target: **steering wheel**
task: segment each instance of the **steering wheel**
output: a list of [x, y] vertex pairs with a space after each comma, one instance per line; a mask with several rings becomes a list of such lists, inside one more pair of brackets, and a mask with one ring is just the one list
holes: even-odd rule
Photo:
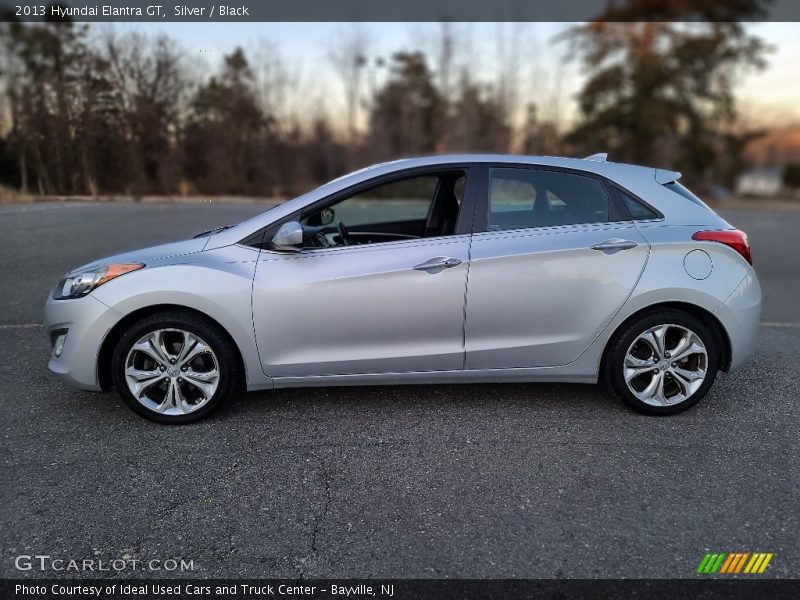
[[353, 241], [346, 227], [342, 221], [337, 222], [337, 228], [339, 235], [342, 244], [346, 246], [353, 245]]

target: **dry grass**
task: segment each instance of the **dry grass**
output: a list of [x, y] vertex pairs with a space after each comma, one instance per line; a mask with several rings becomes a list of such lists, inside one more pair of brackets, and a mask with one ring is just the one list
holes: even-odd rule
[[[128, 195], [72, 196], [54, 196], [24, 195], [11, 188], [0, 186], [0, 205], [54, 202], [84, 202], [162, 204], [276, 204], [283, 202], [286, 198], [236, 196], [204, 196], [200, 195], [186, 196], [132, 196]], [[800, 210], [800, 196], [787, 195], [772, 197], [752, 197], [732, 196], [724, 199], [708, 202], [715, 208], [739, 208], [773, 210]]]
[[76, 196], [44, 196], [28, 194], [24, 195], [10, 188], [0, 186], [0, 204], [56, 203], [61, 202], [84, 202], [91, 203], [95, 202], [110, 203], [139, 203], [150, 204], [163, 203], [172, 204], [176, 203], [187, 204], [241, 203], [250, 204], [273, 204], [282, 202], [286, 199], [263, 197], [235, 196], [143, 196], [118, 195]]
[[0, 185], [0, 205], [5, 204], [14, 204], [26, 202], [26, 198], [13, 189]]

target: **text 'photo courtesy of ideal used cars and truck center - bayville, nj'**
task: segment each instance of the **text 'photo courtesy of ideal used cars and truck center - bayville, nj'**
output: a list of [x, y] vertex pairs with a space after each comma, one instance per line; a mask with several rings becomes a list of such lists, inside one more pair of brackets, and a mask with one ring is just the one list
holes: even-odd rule
[[0, 598], [459, 598], [797, 598], [800, 554], [800, 363], [800, 8], [784, 0], [565, 0], [555, 5], [529, 2], [272, 2], [0, 2], [0, 299], [0, 406], [3, 412]]

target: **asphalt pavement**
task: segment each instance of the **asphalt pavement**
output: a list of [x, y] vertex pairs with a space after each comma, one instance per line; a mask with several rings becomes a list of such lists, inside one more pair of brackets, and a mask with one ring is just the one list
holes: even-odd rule
[[[45, 371], [49, 348], [41, 326], [43, 302], [60, 274], [103, 255], [182, 238], [216, 225], [239, 221], [262, 210], [258, 205], [150, 205], [130, 204], [38, 204], [0, 207], [0, 409], [2, 428], [0, 483], [0, 578], [58, 574], [16, 570], [15, 556], [40, 554], [63, 559], [192, 560], [194, 577], [495, 577], [691, 577], [706, 552], [772, 552], [775, 556], [763, 577], [800, 577], [800, 377], [800, 212], [720, 211], [750, 235], [756, 267], [765, 291], [763, 321], [756, 355], [742, 371], [720, 376], [708, 396], [690, 411], [668, 418], [645, 417], [631, 412], [597, 386], [539, 384], [333, 388], [249, 393], [200, 424], [183, 427], [158, 426], [135, 416], [113, 393], [97, 394], [72, 390]], [[165, 571], [123, 571], [124, 577], [163, 576]], [[97, 575], [69, 572], [68, 577]]]

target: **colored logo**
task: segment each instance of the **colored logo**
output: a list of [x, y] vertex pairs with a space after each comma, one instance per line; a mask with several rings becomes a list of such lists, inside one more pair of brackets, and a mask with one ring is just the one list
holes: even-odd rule
[[703, 559], [696, 570], [697, 574], [737, 574], [741, 573], [750, 574], [760, 574], [764, 572], [775, 554], [771, 553], [756, 553], [740, 552], [738, 553], [706, 553]]

